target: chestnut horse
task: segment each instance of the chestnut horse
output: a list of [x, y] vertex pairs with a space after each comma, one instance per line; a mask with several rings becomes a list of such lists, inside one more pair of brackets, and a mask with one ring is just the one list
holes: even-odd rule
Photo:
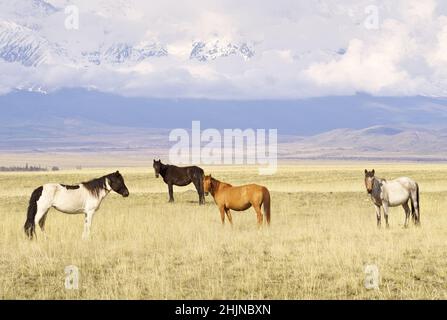
[[222, 225], [225, 221], [225, 213], [231, 225], [232, 225], [232, 216], [230, 210], [241, 211], [246, 210], [252, 206], [255, 209], [257, 216], [258, 227], [262, 226], [263, 222], [263, 217], [261, 209], [262, 204], [264, 207], [264, 213], [266, 218], [267, 224], [270, 224], [270, 193], [266, 187], [254, 184], [239, 186], [232, 186], [232, 185], [218, 180], [211, 177], [211, 175], [204, 176], [204, 189], [206, 196], [209, 192], [213, 196], [214, 200], [220, 211]]

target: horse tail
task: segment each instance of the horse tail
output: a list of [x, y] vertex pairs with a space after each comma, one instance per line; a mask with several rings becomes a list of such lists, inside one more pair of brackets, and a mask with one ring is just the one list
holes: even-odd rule
[[[419, 185], [416, 183], [415, 182], [416, 188], [416, 195], [417, 209], [414, 203], [413, 198], [411, 198], [411, 206], [412, 216], [416, 224], [419, 224], [420, 222], [420, 202], [419, 189]], [[418, 212], [418, 216], [414, 215], [416, 214], [416, 208]]]
[[40, 198], [42, 194], [43, 188], [42, 186], [41, 186], [34, 190], [29, 201], [29, 204], [27, 212], [27, 218], [24, 227], [25, 234], [27, 235], [29, 239], [33, 239], [33, 235], [36, 235], [35, 230], [35, 217], [38, 209], [37, 206], [37, 202]]
[[200, 179], [200, 187], [202, 194], [204, 191], [204, 175], [205, 177], [204, 172], [205, 171], [201, 170], [199, 175]]
[[416, 182], [416, 194], [417, 208], [418, 214], [417, 219], [417, 223], [420, 224], [420, 213], [421, 215], [420, 208], [420, 201], [419, 190], [419, 186]]
[[200, 198], [201, 196], [200, 202], [201, 204], [205, 204], [204, 186], [204, 177], [205, 175], [203, 169], [199, 168], [201, 169], [199, 172], [199, 180]]
[[270, 225], [271, 215], [271, 199], [269, 191], [266, 187], [263, 187], [262, 191], [263, 193], [263, 199], [264, 215], [266, 219], [268, 225]]

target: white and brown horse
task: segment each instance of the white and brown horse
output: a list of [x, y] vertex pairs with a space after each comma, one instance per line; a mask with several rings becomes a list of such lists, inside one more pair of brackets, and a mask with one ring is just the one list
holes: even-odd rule
[[60, 184], [46, 184], [35, 189], [31, 196], [27, 213], [27, 219], [24, 226], [25, 233], [31, 240], [35, 234], [35, 226], [37, 223], [45, 234], [45, 222], [47, 214], [50, 208], [54, 208], [59, 211], [70, 214], [85, 214], [84, 232], [82, 237], [85, 239], [89, 237], [91, 225], [94, 213], [97, 211], [102, 201], [112, 190], [125, 197], [129, 197], [129, 192], [122, 176], [117, 170], [116, 172], [90, 181], [71, 186]]
[[[387, 228], [389, 227], [388, 218], [389, 208], [402, 205], [405, 211], [405, 221], [404, 226], [408, 227], [409, 218], [411, 213], [415, 225], [420, 225], [420, 211], [419, 186], [415, 181], [407, 177], [402, 177], [392, 180], [381, 179], [375, 176], [375, 170], [369, 171], [365, 169], [365, 185], [368, 193], [371, 197], [376, 209], [377, 225], [379, 228], [381, 225], [381, 209], [383, 209], [385, 219]], [[411, 204], [411, 211], [408, 204], [409, 200]]]

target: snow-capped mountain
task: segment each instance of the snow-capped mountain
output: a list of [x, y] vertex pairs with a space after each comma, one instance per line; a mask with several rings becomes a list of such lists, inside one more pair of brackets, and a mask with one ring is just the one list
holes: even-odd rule
[[215, 40], [208, 42], [199, 41], [193, 43], [193, 47], [190, 55], [190, 59], [195, 59], [202, 62], [207, 61], [214, 60], [221, 57], [227, 57], [232, 55], [236, 55], [240, 56], [244, 58], [244, 60], [248, 60], [253, 57], [255, 53], [253, 49], [249, 47], [246, 43], [235, 44], [230, 42], [224, 42], [220, 40]]
[[152, 57], [160, 57], [168, 55], [167, 49], [158, 43], [140, 44], [135, 46], [125, 43], [118, 43], [110, 46], [106, 46], [96, 51], [88, 52], [82, 52], [82, 56], [85, 58], [84, 62], [97, 65], [104, 64], [135, 64]]
[[41, 0], [29, 0], [27, 1], [5, 1], [1, 4], [2, 14], [8, 13], [13, 16], [17, 19], [25, 21], [31, 18], [44, 18], [61, 10], [48, 2]]
[[[117, 5], [101, 3], [102, 15], [93, 9], [82, 12], [82, 22], [79, 32], [64, 30], [64, 22], [66, 14], [63, 8], [67, 3], [61, 1], [27, 0], [15, 2], [0, 2], [0, 60], [10, 63], [17, 63], [27, 67], [37, 67], [41, 65], [49, 65], [81, 67], [107, 66], [108, 68], [123, 67], [131, 67], [149, 59], [154, 59], [168, 56], [168, 43], [160, 43], [156, 37], [152, 38], [144, 33], [139, 34], [129, 30], [121, 30], [110, 25], [110, 18], [117, 14]], [[193, 42], [190, 48], [185, 47], [184, 59], [197, 60], [203, 62], [230, 56], [238, 56], [247, 61], [254, 56], [254, 49], [244, 41], [236, 42], [218, 37], [197, 42]], [[132, 14], [125, 18], [132, 21]]]
[[165, 47], [157, 43], [141, 43], [136, 45], [132, 45], [127, 43], [120, 43], [112, 44], [108, 46], [102, 44], [96, 51], [83, 51], [79, 54], [67, 54], [68, 50], [60, 44], [52, 43], [48, 40], [40, 36], [38, 32], [14, 22], [4, 21], [0, 21], [0, 59], [9, 62], [16, 62], [28, 67], [34, 67], [44, 64], [51, 64], [56, 63], [66, 65], [82, 65], [84, 66], [106, 64], [135, 64], [152, 57], [159, 57], [166, 56], [168, 53]]
[[0, 21], [0, 58], [7, 62], [18, 62], [26, 66], [36, 66], [49, 60], [51, 56], [51, 51], [49, 42], [36, 34], [33, 30], [19, 25], [13, 22], [8, 22]]
[[[25, 1], [5, 1], [0, 3], [0, 61], [11, 63], [17, 63], [27, 67], [37, 67], [41, 65], [49, 65], [83, 67], [102, 65], [107, 65], [111, 67], [118, 65], [132, 66], [150, 58], [162, 57], [168, 54], [166, 47], [156, 41], [152, 41], [144, 38], [144, 34], [125, 41], [118, 41], [116, 36], [109, 29], [109, 23], [107, 19], [101, 20], [93, 13], [83, 13], [84, 25], [80, 26], [85, 28], [77, 33], [68, 31], [63, 27], [66, 16], [64, 9], [67, 4], [60, 1], [27, 0]], [[93, 29], [86, 21], [91, 21], [98, 20]], [[90, 30], [94, 30], [97, 34], [92, 34]]]
[[[39, 31], [13, 22], [0, 20], [0, 59], [9, 62], [15, 62], [29, 67], [56, 63], [64, 65], [74, 65], [87, 67], [96, 65], [135, 65], [147, 59], [168, 56], [167, 47], [157, 42], [150, 42], [146, 41], [134, 44], [122, 42], [107, 45], [103, 43], [98, 45], [96, 50], [79, 50], [66, 48], [63, 43], [54, 43], [40, 35]], [[246, 43], [235, 44], [218, 40], [207, 42], [194, 42], [189, 58], [204, 62], [234, 55], [242, 57], [244, 60], [248, 60], [254, 56], [254, 50]]]

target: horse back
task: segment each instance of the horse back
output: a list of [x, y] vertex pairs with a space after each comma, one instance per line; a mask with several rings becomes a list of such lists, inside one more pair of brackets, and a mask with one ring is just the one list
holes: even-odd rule
[[417, 184], [413, 179], [406, 177], [400, 177], [395, 179], [386, 181], [386, 184], [388, 188], [397, 189], [403, 188], [404, 189], [410, 191], [416, 188]]
[[204, 174], [204, 170], [201, 168], [197, 166], [191, 166], [189, 167], [185, 167], [188, 174], [192, 179], [194, 177], [198, 177], [202, 178]]
[[44, 207], [49, 206], [53, 206], [59, 197], [60, 197], [61, 191], [64, 187], [63, 188], [60, 184], [52, 183], [47, 183], [42, 186], [42, 192], [39, 201]]
[[386, 181], [385, 186], [386, 196], [390, 206], [397, 206], [403, 203], [407, 202], [411, 194], [417, 187], [417, 183], [413, 180], [407, 177], [401, 177], [396, 179]]
[[260, 185], [254, 184], [246, 184], [248, 185], [236, 186], [226, 186], [224, 189], [226, 201], [230, 203], [253, 203], [257, 204], [258, 203], [262, 203], [263, 199], [264, 191], [265, 187]]
[[178, 185], [186, 185], [192, 182], [197, 181], [197, 182], [202, 180], [204, 175], [204, 170], [199, 167], [195, 166], [181, 167], [170, 165], [167, 171], [167, 174], [164, 178], [166, 183], [170, 181]]

